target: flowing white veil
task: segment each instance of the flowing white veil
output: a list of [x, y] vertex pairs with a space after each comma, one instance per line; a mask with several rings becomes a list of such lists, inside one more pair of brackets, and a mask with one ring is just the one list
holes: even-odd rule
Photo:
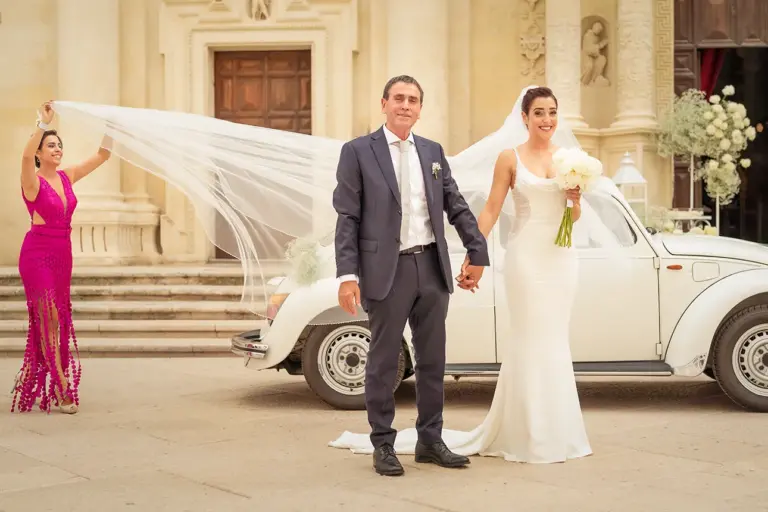
[[[336, 218], [331, 199], [335, 186], [338, 157], [344, 141], [234, 123], [204, 116], [185, 113], [64, 101], [55, 101], [54, 108], [58, 114], [74, 121], [85, 130], [97, 131], [113, 138], [112, 152], [117, 156], [163, 179], [190, 199], [211, 242], [239, 260], [243, 270], [244, 282], [242, 300], [258, 315], [268, 300], [262, 270], [263, 260], [288, 259], [294, 262], [293, 276], [300, 283], [310, 283], [333, 267], [333, 236]], [[490, 190], [495, 162], [500, 152], [527, 141], [528, 134], [521, 117], [521, 103], [527, 87], [520, 94], [511, 113], [499, 129], [448, 160], [455, 180], [476, 216], [480, 214]], [[608, 223], [589, 207], [604, 192], [617, 193], [610, 180], [604, 179], [598, 188], [582, 199], [582, 217], [574, 229], [574, 239], [584, 236], [605, 247], [619, 247], [625, 244], [610, 229], [609, 222], [625, 222], [623, 217], [613, 215]], [[562, 119], [552, 139], [555, 145], [566, 148], [580, 145], [571, 130]], [[514, 206], [510, 198], [504, 206], [502, 222], [514, 219]], [[452, 246], [451, 252], [463, 252], [463, 248]]]

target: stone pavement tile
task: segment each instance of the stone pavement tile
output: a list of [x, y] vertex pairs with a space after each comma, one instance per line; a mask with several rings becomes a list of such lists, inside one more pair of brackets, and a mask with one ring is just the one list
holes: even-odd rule
[[[653, 453], [721, 464], [745, 459], [754, 455], [755, 451], [764, 447], [749, 438], [739, 441], [711, 439], [705, 435], [695, 434], [687, 434], [683, 435], [670, 432], [666, 426], [649, 426], [604, 436], [599, 440], [603, 444], [614, 444], [636, 450], [640, 452]], [[702, 424], [702, 432], [706, 432], [706, 426]], [[736, 416], [733, 421], [738, 421]]]
[[253, 500], [208, 486], [177, 476], [158, 471], [149, 471], [130, 475], [97, 479], [15, 493], [0, 494], [0, 510], [7, 512], [100, 512], [137, 511], [146, 512], [215, 511], [240, 512], [259, 510], [258, 504]]
[[677, 478], [681, 475], [709, 469], [717, 465], [713, 463], [651, 453], [644, 453], [632, 449], [608, 445], [596, 445], [593, 440], [592, 445], [594, 455], [585, 458], [570, 460], [562, 464], [542, 465], [519, 465], [524, 468], [520, 475], [523, 479], [593, 492], [608, 488], [617, 488], [622, 485], [640, 483], [661, 478]]
[[674, 477], [670, 476], [649, 480], [645, 483], [651, 488], [668, 490], [708, 499], [714, 502], [721, 502], [729, 499], [742, 500], [761, 493], [765, 490], [765, 474], [760, 482], [756, 479], [749, 479], [719, 474], [718, 468], [707, 471], [699, 471], [691, 473], [682, 473]]
[[173, 445], [169, 442], [124, 430], [105, 429], [101, 430], [66, 431], [52, 435], [41, 436], [30, 432], [3, 437], [0, 441], [0, 446], [83, 477], [91, 478], [123, 474], [142, 469], [151, 463], [156, 457], [182, 447]]
[[[379, 497], [395, 495], [414, 503], [432, 507], [436, 510], [463, 512], [467, 511], [506, 512], [511, 510], [532, 511], [547, 511], [576, 510], [569, 506], [582, 492], [575, 489], [542, 483], [522, 480], [516, 477], [519, 472], [519, 465], [501, 462], [484, 464], [485, 460], [473, 460], [471, 468], [459, 470], [444, 469], [431, 465], [414, 464], [402, 456], [406, 472], [404, 476], [396, 478], [381, 477], [370, 472], [372, 476], [363, 481], [358, 480], [353, 484], [355, 489]], [[609, 509], [589, 508], [591, 512], [609, 512]], [[477, 469], [486, 465], [485, 471]], [[341, 484], [346, 487], [350, 484]]]
[[754, 413], [739, 409], [731, 412], [726, 411], [703, 414], [677, 414], [664, 428], [666, 435], [692, 435], [709, 438], [714, 440], [742, 442], [768, 447], [768, 437], [762, 434], [768, 430], [768, 414], [760, 413]]
[[67, 471], [51, 466], [34, 459], [0, 447], [0, 494], [8, 492], [25, 490], [65, 483], [71, 483], [84, 479]]
[[690, 511], [703, 512], [733, 512], [729, 501], [724, 499], [712, 499], [702, 496], [693, 495], [675, 490], [658, 489], [642, 484], [623, 484], [618, 487], [605, 488], [601, 487], [580, 491], [578, 495], [573, 497], [566, 506], [568, 511], [591, 512], [595, 511], [618, 512], [686, 512]]

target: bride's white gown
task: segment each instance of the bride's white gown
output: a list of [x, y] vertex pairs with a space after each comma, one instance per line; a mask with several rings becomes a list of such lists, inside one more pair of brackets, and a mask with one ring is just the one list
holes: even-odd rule
[[[574, 250], [555, 246], [554, 241], [560, 225], [565, 205], [564, 194], [553, 180], [539, 177], [528, 171], [518, 157], [516, 182], [512, 192], [517, 211], [515, 232], [506, 248], [504, 272], [511, 336], [503, 342], [503, 361], [491, 407], [483, 423], [470, 432], [443, 429], [443, 440], [450, 449], [458, 454], [502, 457], [509, 461], [532, 463], [555, 463], [592, 454], [584, 425], [574, 377], [569, 340], [569, 321], [578, 279], [578, 260]], [[369, 435], [345, 432], [329, 446], [350, 449], [356, 453], [373, 453]], [[394, 448], [398, 454], [413, 454], [417, 438], [416, 429], [410, 428], [398, 432]]]

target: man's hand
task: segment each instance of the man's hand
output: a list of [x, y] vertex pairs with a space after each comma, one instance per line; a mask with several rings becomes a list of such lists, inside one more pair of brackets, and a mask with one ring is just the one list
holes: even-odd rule
[[475, 288], [479, 289], [479, 280], [481, 279], [484, 269], [482, 266], [474, 266], [470, 264], [469, 256], [467, 256], [463, 264], [462, 263], [461, 274], [456, 279], [460, 288], [474, 292]]
[[339, 306], [351, 315], [356, 316], [357, 312], [356, 308], [360, 303], [360, 290], [357, 281], [347, 281], [340, 284], [338, 295]]

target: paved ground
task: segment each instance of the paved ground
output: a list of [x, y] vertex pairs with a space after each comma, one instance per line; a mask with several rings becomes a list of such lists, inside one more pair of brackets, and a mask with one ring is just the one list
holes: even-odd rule
[[[0, 358], [0, 512], [41, 511], [222, 511], [478, 511], [745, 511], [768, 510], [768, 415], [749, 414], [731, 405], [713, 381], [621, 381], [581, 380], [579, 386], [594, 455], [586, 459], [548, 466], [520, 465], [487, 458], [475, 458], [470, 469], [457, 471], [415, 464], [405, 457], [406, 476], [394, 479], [374, 475], [369, 457], [325, 447], [343, 430], [367, 431], [365, 413], [333, 411], [315, 398], [301, 379], [277, 373], [247, 370], [234, 358], [191, 359], [85, 359], [81, 411], [78, 415], [10, 414], [7, 392], [19, 360]], [[494, 380], [463, 381], [447, 385], [446, 425], [467, 430], [481, 421], [492, 399]], [[413, 382], [399, 391], [397, 426], [409, 426], [415, 418]]]

